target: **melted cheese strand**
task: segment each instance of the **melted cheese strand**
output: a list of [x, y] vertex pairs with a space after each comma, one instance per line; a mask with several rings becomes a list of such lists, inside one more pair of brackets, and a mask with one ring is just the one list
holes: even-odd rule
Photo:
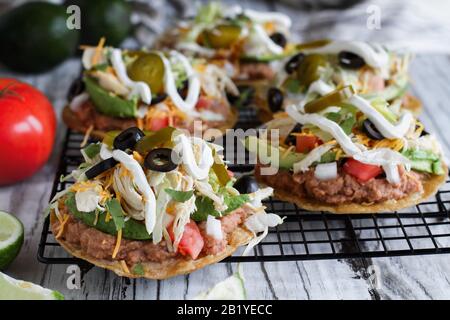
[[165, 90], [172, 100], [176, 107], [189, 114], [199, 115], [194, 109], [194, 108], [197, 103], [200, 92], [200, 82], [192, 67], [189, 62], [185, 56], [175, 51], [171, 51], [170, 54], [181, 62], [186, 72], [189, 82], [188, 93], [185, 101], [182, 99], [177, 90], [174, 77], [172, 71], [171, 65], [169, 61], [161, 52], [157, 52], [163, 62], [165, 69], [164, 82]]
[[131, 89], [130, 97], [134, 95], [138, 95], [144, 103], [149, 104], [151, 103], [152, 96], [150, 87], [144, 82], [140, 81], [136, 82], [130, 79], [127, 74], [125, 65], [122, 58], [122, 53], [120, 49], [113, 49], [111, 55], [111, 62], [116, 73], [120, 81], [127, 87]]
[[134, 178], [134, 182], [137, 188], [143, 196], [144, 205], [144, 209], [145, 223], [146, 229], [149, 235], [152, 233], [155, 225], [156, 215], [156, 201], [155, 196], [147, 181], [145, 174], [140, 164], [131, 156], [121, 150], [114, 150], [112, 153], [115, 160], [121, 162], [124, 167], [131, 172]]
[[403, 138], [408, 131], [410, 127], [413, 120], [413, 116], [410, 112], [406, 111], [401, 117], [396, 126], [391, 123], [381, 114], [366, 100], [359, 96], [355, 95], [347, 101], [354, 106], [366, 115], [384, 137], [391, 139], [398, 139]]

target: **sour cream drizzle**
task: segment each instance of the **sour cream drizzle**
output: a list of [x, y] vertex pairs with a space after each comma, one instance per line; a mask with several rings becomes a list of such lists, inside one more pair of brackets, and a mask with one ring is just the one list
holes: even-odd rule
[[413, 120], [413, 116], [410, 112], [406, 111], [401, 117], [397, 124], [394, 125], [391, 123], [382, 115], [366, 100], [359, 96], [355, 95], [348, 100], [350, 104], [354, 106], [366, 115], [371, 121], [383, 136], [390, 139], [398, 139], [403, 138], [408, 131], [410, 127]]
[[318, 114], [302, 114], [298, 112], [295, 105], [291, 105], [287, 107], [286, 111], [293, 119], [302, 124], [310, 123], [318, 127], [322, 130], [331, 134], [336, 140], [342, 148], [346, 154], [351, 155], [361, 152], [361, 150], [354, 144], [350, 138], [342, 129], [337, 123], [326, 118]]
[[291, 19], [287, 15], [277, 12], [261, 12], [250, 9], [242, 9], [242, 7], [238, 5], [229, 8], [225, 14], [225, 16], [229, 16], [233, 17], [239, 14], [244, 14], [252, 20], [259, 23], [273, 22], [286, 29], [288, 29], [291, 27], [292, 23]]
[[192, 115], [193, 114], [198, 115], [194, 108], [197, 103], [200, 92], [200, 81], [198, 77], [195, 73], [187, 58], [183, 55], [175, 51], [171, 51], [170, 54], [176, 59], [180, 61], [184, 68], [186, 72], [188, 78], [189, 84], [188, 93], [185, 101], [182, 99], [177, 90], [174, 77], [172, 71], [171, 65], [169, 61], [161, 52], [157, 52], [163, 62], [165, 69], [164, 82], [165, 86], [165, 90], [171, 98], [173, 102], [178, 108], [184, 112]]
[[347, 51], [351, 52], [360, 56], [364, 59], [367, 64], [374, 68], [385, 68], [389, 62], [389, 58], [388, 54], [384, 49], [379, 46], [371, 46], [365, 42], [351, 41], [335, 41], [321, 47], [313, 48], [309, 49], [305, 49], [304, 52], [308, 53], [331, 54], [337, 54], [342, 51]]
[[156, 217], [156, 201], [155, 196], [147, 181], [145, 174], [140, 164], [130, 155], [121, 150], [114, 150], [112, 153], [113, 158], [121, 163], [125, 168], [131, 172], [134, 178], [134, 182], [137, 188], [142, 195], [144, 203], [144, 208], [145, 224], [148, 234], [152, 233], [155, 225]]
[[137, 82], [130, 79], [127, 74], [125, 65], [122, 58], [122, 53], [120, 49], [113, 49], [111, 53], [111, 62], [114, 69], [120, 81], [127, 87], [131, 89], [130, 97], [134, 95], [138, 95], [144, 103], [149, 104], [151, 103], [152, 96], [150, 87], [144, 82], [141, 81]]

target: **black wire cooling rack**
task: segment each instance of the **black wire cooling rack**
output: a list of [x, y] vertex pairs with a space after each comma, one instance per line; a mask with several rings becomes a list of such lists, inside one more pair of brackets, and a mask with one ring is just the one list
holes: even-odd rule
[[[284, 223], [276, 228], [271, 229], [267, 237], [254, 249], [252, 255], [242, 256], [242, 249], [223, 261], [242, 262], [286, 261], [329, 259], [362, 258], [450, 253], [450, 217], [449, 213], [450, 197], [450, 181], [448, 181], [435, 196], [416, 206], [394, 213], [340, 215], [305, 211], [294, 205], [271, 198], [266, 201], [267, 211], [285, 217]], [[51, 197], [57, 192], [63, 190], [73, 182], [60, 182], [60, 176], [65, 175], [78, 166], [81, 161], [80, 146], [83, 136], [68, 130], [54, 182]], [[47, 264], [77, 264], [84, 268], [89, 268], [89, 264], [67, 254], [55, 240], [49, 228], [49, 220], [47, 217], [44, 224], [38, 251], [38, 261]], [[238, 128], [256, 128], [259, 124], [255, 112], [250, 109], [241, 112]], [[238, 174], [250, 171], [254, 168], [248, 164], [238, 165], [230, 164], [230, 169]], [[229, 161], [231, 155], [236, 161], [236, 153], [224, 153]]]

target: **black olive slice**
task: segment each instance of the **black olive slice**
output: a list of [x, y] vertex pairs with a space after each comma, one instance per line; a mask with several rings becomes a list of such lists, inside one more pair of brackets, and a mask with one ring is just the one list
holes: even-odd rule
[[131, 127], [123, 131], [114, 139], [113, 143], [114, 149], [117, 149], [125, 151], [127, 149], [131, 149], [135, 146], [138, 141], [142, 139], [145, 135], [139, 128], [135, 127]]
[[280, 111], [282, 107], [284, 98], [282, 91], [277, 88], [273, 87], [269, 89], [267, 94], [268, 104], [271, 111], [274, 112]]
[[85, 172], [85, 174], [88, 179], [92, 179], [104, 172], [112, 168], [118, 163], [115, 159], [111, 157], [100, 162]]
[[244, 175], [239, 178], [236, 181], [233, 186], [236, 190], [237, 190], [242, 194], [246, 194], [256, 192], [259, 188], [258, 184], [253, 176], [248, 175]]
[[345, 51], [343, 51], [338, 54], [338, 59], [341, 66], [345, 68], [352, 69], [358, 69], [362, 67], [366, 64], [363, 58], [351, 52]]
[[299, 53], [291, 57], [285, 65], [285, 70], [288, 74], [292, 74], [297, 68], [303, 60], [305, 56], [303, 53]]
[[150, 105], [154, 105], [159, 103], [163, 101], [167, 98], [167, 94], [165, 93], [161, 93], [152, 98], [151, 103]]
[[172, 157], [172, 149], [168, 148], [158, 148], [150, 151], [147, 155], [144, 161], [144, 165], [147, 169], [159, 172], [169, 172], [177, 168], [177, 164], [173, 162]]
[[376, 140], [380, 140], [384, 139], [384, 137], [378, 130], [374, 125], [369, 119], [366, 119], [363, 123], [363, 131], [371, 138]]
[[287, 44], [287, 40], [284, 34], [283, 34], [279, 32], [275, 32], [277, 33], [273, 33], [270, 37], [271, 40], [278, 45], [283, 48], [285, 48], [286, 44]]
[[289, 146], [294, 145], [296, 145], [296, 136], [292, 135], [294, 133], [300, 133], [302, 129], [302, 124], [298, 123], [293, 127], [293, 128], [285, 139], [284, 143]]

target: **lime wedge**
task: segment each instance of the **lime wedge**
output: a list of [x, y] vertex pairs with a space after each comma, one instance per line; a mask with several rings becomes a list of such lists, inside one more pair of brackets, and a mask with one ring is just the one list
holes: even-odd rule
[[246, 292], [243, 279], [239, 272], [235, 274], [231, 276], [223, 281], [216, 284], [213, 288], [208, 291], [204, 293], [200, 294], [193, 299], [198, 300], [246, 300]]
[[0, 272], [0, 300], [63, 300], [64, 296], [59, 292], [47, 289], [32, 283], [14, 279]]
[[4, 269], [7, 266], [13, 261], [18, 254], [20, 250], [24, 240], [24, 228], [21, 222], [16, 218], [10, 214], [2, 211], [0, 211], [0, 270]]

